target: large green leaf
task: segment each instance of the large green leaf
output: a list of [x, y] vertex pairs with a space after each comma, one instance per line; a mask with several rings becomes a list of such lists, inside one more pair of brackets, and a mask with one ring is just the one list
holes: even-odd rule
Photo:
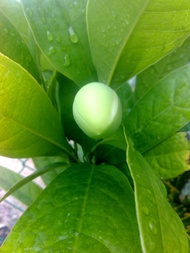
[[144, 157], [156, 174], [158, 174], [161, 178], [165, 179], [175, 177], [189, 169], [188, 158], [189, 160], [189, 149], [190, 147], [188, 141], [186, 137], [186, 133], [176, 133], [165, 141], [158, 145], [154, 148], [145, 153], [144, 152]]
[[[30, 205], [37, 197], [42, 191], [42, 188], [33, 182], [30, 182], [24, 186], [13, 193], [13, 196], [26, 205]], [[24, 178], [22, 176], [7, 168], [1, 167], [0, 165], [0, 188], [4, 189], [6, 191], [10, 189], [10, 188]]]
[[58, 152], [63, 151], [69, 153], [69, 146], [65, 140], [63, 130], [58, 116], [46, 94], [39, 85], [22, 67], [0, 53], [0, 77], [1, 81], [0, 86], [0, 109], [1, 107], [0, 116], [0, 154], [4, 156], [15, 157], [26, 157], [41, 156], [49, 154], [53, 155]]
[[110, 166], [97, 166], [81, 164], [71, 167], [61, 174], [50, 184], [33, 204], [28, 208], [11, 232], [1, 249], [2, 253], [9, 252], [20, 253], [26, 251], [30, 253], [37, 252], [54, 252], [115, 253], [121, 253], [125, 252], [136, 253], [141, 253], [140, 241], [135, 211], [134, 198], [134, 194], [130, 185], [126, 177], [114, 167]]
[[30, 72], [38, 81], [40, 80], [39, 73], [33, 58], [25, 42], [19, 33], [1, 9], [0, 10], [0, 28], [1, 32], [0, 47], [0, 52], [6, 55], [13, 60], [17, 62]]
[[171, 0], [138, 0], [134, 1], [128, 0], [88, 0], [87, 17], [87, 23], [90, 45], [94, 64], [98, 73], [99, 80], [113, 87], [116, 87], [126, 80], [132, 77], [164, 56], [175, 48], [180, 46], [190, 33], [190, 8], [188, 0], [175, 1]]
[[171, 73], [157, 83], [146, 93], [144, 97], [137, 102], [131, 111], [126, 120], [125, 124], [126, 130], [129, 136], [133, 139], [135, 146], [140, 152], [144, 152], [158, 144], [172, 135], [183, 126], [190, 120], [190, 75], [190, 66], [185, 66]]
[[183, 44], [181, 47], [175, 50], [165, 57], [138, 75], [136, 81], [135, 92], [134, 96], [136, 100], [137, 100], [144, 96], [147, 91], [153, 86], [161, 79], [163, 78], [171, 72], [187, 64], [188, 64], [190, 57], [190, 38], [188, 38]]
[[55, 1], [41, 1], [33, 0], [35, 1], [21, 0], [26, 15], [34, 35], [40, 47], [55, 68], [79, 85], [82, 85], [88, 82], [96, 79], [96, 74], [92, 62], [89, 47], [86, 28], [86, 15], [85, 11], [86, 7], [86, 0], [79, 1], [71, 1], [67, 0], [63, 1], [59, 0]]
[[176, 213], [172, 208], [166, 199], [166, 190], [162, 183], [154, 173], [140, 153], [134, 149], [129, 145], [127, 154], [127, 158], [130, 170], [134, 181], [135, 191], [135, 197], [137, 216], [143, 253], [171, 253], [188, 253], [189, 251], [188, 239], [186, 234], [185, 229], [179, 217]]

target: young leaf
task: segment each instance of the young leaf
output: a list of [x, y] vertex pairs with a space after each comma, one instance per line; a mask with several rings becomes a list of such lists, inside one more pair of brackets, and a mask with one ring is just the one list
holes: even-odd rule
[[1, 253], [10, 252], [16, 253], [26, 251], [30, 253], [39, 252], [59, 252], [112, 253], [121, 253], [125, 252], [136, 253], [140, 253], [141, 251], [139, 235], [136, 218], [133, 192], [126, 177], [114, 167], [105, 165], [99, 166], [79, 164], [68, 169], [62, 173], [48, 186], [34, 203], [23, 215], [11, 232], [1, 249]]
[[0, 86], [0, 105], [1, 109], [0, 114], [0, 154], [4, 156], [15, 157], [28, 157], [41, 156], [49, 154], [53, 155], [58, 152], [63, 151], [69, 153], [69, 146], [65, 140], [63, 130], [57, 114], [50, 101], [47, 96], [38, 84], [22, 67], [0, 53], [0, 77], [1, 81]]
[[37, 42], [44, 53], [55, 68], [80, 86], [89, 82], [97, 79], [95, 70], [92, 61], [89, 48], [86, 27], [86, 16], [85, 12], [86, 6], [86, 0], [78, 1], [80, 2], [67, 0], [63, 1], [45, 1], [47, 2], [22, 0], [23, 8]]
[[134, 94], [135, 100], [137, 100], [143, 97], [148, 90], [156, 84], [159, 80], [163, 78], [171, 72], [183, 66], [188, 64], [190, 57], [190, 38], [188, 38], [183, 44], [181, 47], [175, 50], [155, 64], [150, 67], [138, 75], [136, 81], [135, 90]]
[[125, 123], [126, 130], [128, 134], [134, 142], [135, 146], [140, 152], [144, 152], [155, 146], [172, 135], [183, 126], [190, 120], [190, 75], [190, 66], [185, 66], [171, 73], [161, 80], [148, 91], [144, 97], [137, 102], [128, 116]]
[[185, 253], [189, 252], [189, 248], [187, 236], [183, 225], [179, 217], [169, 204], [166, 199], [166, 191], [162, 183], [154, 173], [140, 153], [134, 149], [129, 145], [127, 153], [127, 158], [130, 170], [133, 178], [135, 189], [135, 197], [137, 216], [140, 234], [142, 248], [144, 253], [155, 252], [153, 253], [168, 252]]
[[178, 1], [164, 0], [142, 0], [134, 1], [128, 0], [124, 1], [120, 0], [99, 0], [101, 1], [88, 0], [87, 11], [87, 23], [90, 46], [94, 63], [98, 74], [99, 81], [110, 85], [115, 88], [123, 82], [159, 60], [172, 50], [180, 46], [190, 33], [190, 7], [188, 1], [184, 0]]
[[[33, 182], [30, 182], [24, 186], [13, 193], [12, 195], [20, 201], [26, 205], [29, 206], [36, 198], [42, 191], [42, 188]], [[3, 190], [8, 191], [10, 188], [21, 180], [23, 179], [23, 177], [17, 173], [7, 168], [1, 167], [0, 168], [0, 188], [5, 189]]]
[[144, 153], [144, 157], [156, 174], [160, 176], [161, 178], [166, 179], [178, 176], [180, 174], [181, 174], [190, 168], [190, 164], [188, 164], [189, 154], [189, 145], [188, 141], [186, 137], [186, 133], [176, 133], [171, 137], [166, 140], [147, 152]]

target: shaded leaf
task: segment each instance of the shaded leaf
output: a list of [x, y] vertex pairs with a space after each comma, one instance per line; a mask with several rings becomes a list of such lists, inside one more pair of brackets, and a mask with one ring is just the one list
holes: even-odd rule
[[121, 85], [117, 91], [117, 93], [120, 99], [122, 107], [122, 121], [125, 122], [126, 122], [126, 118], [127, 116], [130, 112], [134, 105], [134, 93], [131, 87], [128, 83], [125, 83]]
[[135, 146], [140, 152], [144, 152], [155, 146], [172, 135], [188, 122], [189, 122], [190, 118], [190, 82], [189, 84], [190, 76], [190, 66], [185, 66], [171, 73], [164, 78], [160, 80], [157, 84], [148, 91], [144, 97], [137, 102], [128, 116], [125, 123], [126, 130], [128, 134], [134, 142]]
[[69, 153], [70, 148], [65, 139], [61, 124], [57, 114], [47, 96], [38, 84], [21, 66], [4, 56], [0, 54], [0, 77], [1, 81], [0, 86], [0, 104], [1, 108], [0, 117], [0, 154], [4, 156], [15, 157], [30, 157], [47, 155], [62, 151]]
[[133, 178], [135, 189], [135, 197], [137, 216], [140, 234], [142, 248], [144, 253], [148, 253], [152, 252], [156, 253], [165, 252], [187, 253], [189, 249], [188, 239], [183, 225], [179, 217], [169, 204], [166, 198], [166, 189], [162, 183], [154, 173], [140, 153], [134, 149], [129, 145], [128, 147], [127, 158], [130, 170]]
[[170, 178], [175, 177], [189, 169], [190, 165], [188, 164], [189, 152], [189, 145], [188, 141], [186, 137], [186, 133], [177, 133], [173, 135], [173, 136], [161, 143], [157, 146], [147, 152], [144, 153], [144, 157], [156, 174], [160, 176], [161, 178], [166, 179]]
[[182, 46], [175, 50], [155, 64], [150, 67], [138, 75], [136, 81], [135, 91], [134, 95], [136, 101], [137, 100], [144, 96], [147, 91], [152, 87], [161, 79], [167, 75], [171, 72], [187, 64], [190, 58], [190, 38], [188, 38], [183, 44]]
[[[28, 252], [80, 252], [91, 253], [93, 244], [93, 253], [122, 253], [124, 252], [137, 253], [141, 252], [139, 238], [136, 216], [134, 208], [134, 197], [133, 192], [126, 177], [114, 167], [110, 166], [94, 166], [82, 164], [71, 167], [57, 177], [44, 191], [30, 208], [25, 212], [8, 237], [1, 250], [2, 253], [10, 251], [17, 253], [24, 250]], [[27, 226], [23, 232], [23, 226], [27, 221]]]
[[[33, 182], [30, 182], [24, 186], [13, 193], [12, 194], [13, 196], [26, 205], [29, 206], [36, 198], [42, 191], [42, 188]], [[0, 168], [0, 188], [5, 189], [3, 190], [8, 191], [10, 188], [24, 178], [23, 177], [23, 176], [7, 168], [1, 167]]]
[[87, 17], [87, 23], [90, 46], [94, 64], [98, 73], [98, 80], [115, 88], [128, 79], [132, 77], [141, 71], [154, 63], [174, 49], [180, 46], [190, 33], [190, 7], [188, 1], [184, 0], [178, 1], [164, 0], [143, 0], [133, 1], [129, 0], [125, 1], [119, 0], [101, 0], [97, 1], [93, 0], [88, 0]]
[[38, 1], [33, 1], [21, 0], [23, 8], [29, 22], [34, 35], [40, 47], [49, 60], [56, 69], [71, 79], [80, 86], [97, 79], [93, 64], [92, 63], [89, 47], [86, 28], [86, 17], [85, 13], [86, 5], [86, 0], [78, 2], [76, 1], [48, 1], [44, 2]]

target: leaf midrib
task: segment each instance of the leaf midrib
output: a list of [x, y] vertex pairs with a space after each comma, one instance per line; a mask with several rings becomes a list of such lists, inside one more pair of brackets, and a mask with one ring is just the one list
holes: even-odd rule
[[120, 58], [123, 51], [126, 46], [127, 42], [130, 37], [131, 34], [133, 33], [134, 29], [139, 21], [140, 19], [140, 18], [144, 12], [144, 11], [148, 5], [150, 1], [151, 0], [147, 0], [146, 4], [145, 2], [143, 9], [142, 7], [141, 9], [138, 16], [137, 17], [132, 27], [131, 28], [130, 32], [129, 32], [127, 37], [126, 35], [126, 38], [121, 45], [120, 50], [117, 55], [116, 59], [115, 60], [115, 64], [113, 64], [113, 66], [110, 72], [110, 74], [106, 82], [109, 86], [111, 83], [111, 81], [118, 63]]
[[46, 136], [39, 133], [40, 132], [35, 131], [28, 127], [22, 124], [14, 119], [9, 118], [3, 115], [2, 114], [1, 112], [0, 114], [1, 118], [7, 119], [6, 120], [11, 122], [11, 121], [15, 123], [17, 125], [23, 130], [25, 130], [34, 135], [40, 138], [41, 139], [42, 139], [60, 148], [66, 152], [69, 153], [69, 151], [62, 145], [52, 139], [51, 139]]

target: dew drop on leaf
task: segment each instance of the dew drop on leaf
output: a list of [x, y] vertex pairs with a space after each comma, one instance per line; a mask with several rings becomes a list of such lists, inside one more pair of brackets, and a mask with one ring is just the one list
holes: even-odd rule
[[141, 208], [143, 209], [142, 210], [145, 215], [149, 215], [149, 209], [145, 206]]
[[50, 41], [54, 40], [53, 39], [53, 35], [49, 32], [51, 31], [47, 31], [46, 36], [47, 34], [47, 39]]
[[70, 58], [68, 54], [67, 53], [64, 57], [64, 61], [63, 65], [64, 67], [68, 67], [70, 64]]
[[51, 45], [48, 52], [48, 56], [50, 56], [56, 53], [56, 49], [52, 46]]
[[62, 39], [60, 36], [56, 38], [56, 41], [59, 43], [61, 43]]
[[158, 230], [156, 226], [153, 222], [149, 222], [149, 228], [154, 235], [156, 235], [158, 232]]
[[72, 26], [71, 25], [68, 29], [70, 39], [72, 43], [77, 43], [78, 41], [79, 40], [77, 35], [74, 30]]

